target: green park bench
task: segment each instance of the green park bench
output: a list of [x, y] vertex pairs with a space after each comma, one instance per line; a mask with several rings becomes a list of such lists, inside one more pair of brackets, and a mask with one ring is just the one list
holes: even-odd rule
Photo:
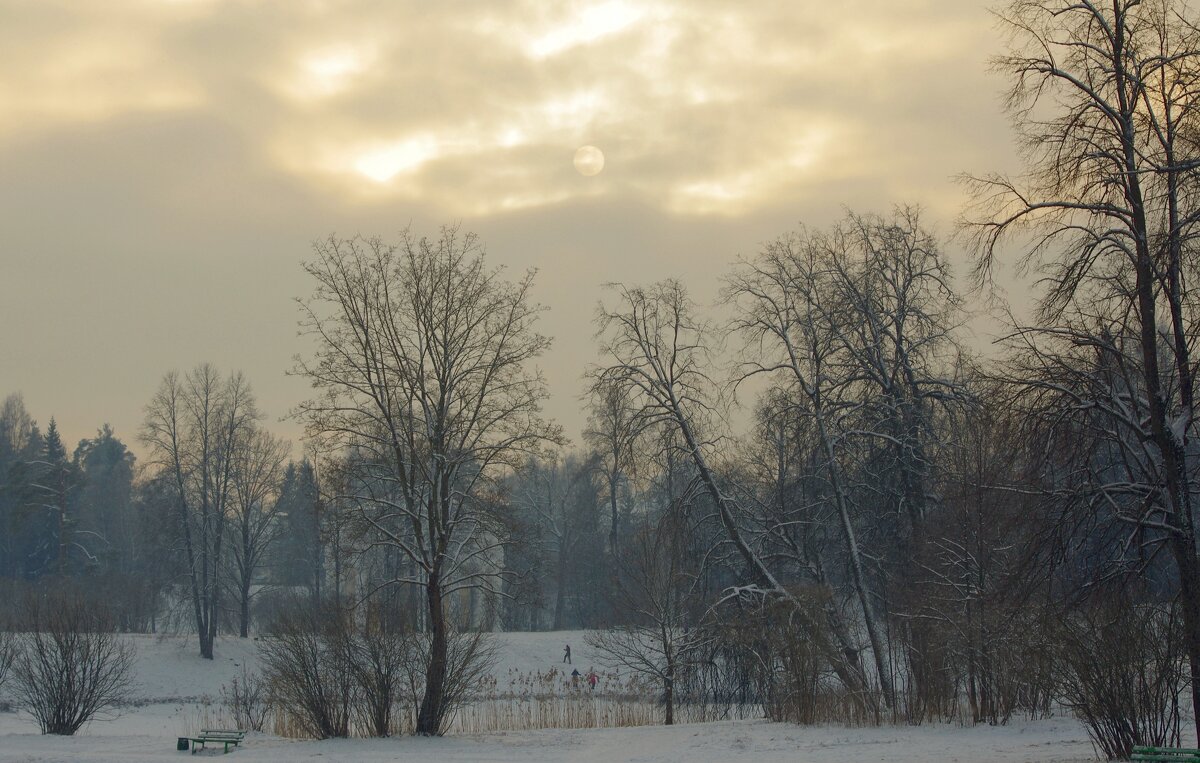
[[237, 747], [244, 739], [245, 731], [226, 729], [202, 729], [197, 736], [189, 737], [191, 743], [191, 750], [193, 754], [199, 749], [204, 749], [208, 743], [225, 745], [223, 754], [228, 753], [231, 745]]
[[1174, 748], [1143, 746], [1134, 746], [1131, 761], [1137, 761], [1143, 763], [1200, 763], [1200, 749]]

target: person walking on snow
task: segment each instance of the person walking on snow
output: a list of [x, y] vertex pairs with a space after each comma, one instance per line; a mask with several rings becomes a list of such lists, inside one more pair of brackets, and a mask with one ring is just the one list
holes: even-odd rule
[[589, 670], [589, 672], [586, 678], [587, 682], [592, 690], [594, 691], [596, 687], [598, 680], [598, 676], [593, 668]]
[[569, 644], [566, 644], [565, 647], [564, 657], [562, 661], [567, 664], [572, 664], [571, 655], [571, 648]]

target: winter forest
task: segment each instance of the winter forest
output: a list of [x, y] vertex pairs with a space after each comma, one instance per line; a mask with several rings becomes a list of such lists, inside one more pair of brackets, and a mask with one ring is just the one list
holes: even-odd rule
[[[934, 219], [916, 199], [895, 198], [890, 209], [849, 209], [832, 225], [798, 224], [731, 254], [715, 300], [697, 299], [687, 276], [642, 283], [635, 272], [614, 272], [595, 311], [593, 360], [577, 374], [586, 430], [568, 433], [543, 411], [550, 391], [539, 364], [554, 342], [554, 315], [543, 306], [537, 272], [514, 269], [461, 219], [391, 235], [328, 235], [295, 256], [310, 288], [297, 296], [297, 327], [306, 348], [286, 370], [309, 386], [307, 399], [267, 416], [247, 375], [207, 357], [148, 381], [142, 427], [65, 443], [51, 410], [30, 410], [16, 389], [0, 405], [0, 660], [1, 758], [8, 734], [88, 735], [93, 719], [137, 713], [139, 671], [166, 642], [196, 677], [237, 660], [212, 697], [156, 733], [194, 738], [205, 727], [251, 731], [235, 754], [254, 755], [256, 740], [444, 736], [588, 727], [726, 723], [761, 719], [795, 739], [837, 728], [935, 734], [1058, 722], [1074, 740], [1054, 760], [1129, 759], [1137, 746], [1192, 747], [1200, 743], [1200, 456], [1196, 412], [1200, 198], [1200, 15], [1173, 0], [1015, 0], [997, 11], [1005, 52], [994, 60], [1023, 164], [1019, 172], [960, 176], [966, 202], [957, 220]], [[1035, 309], [1010, 310], [993, 276], [1003, 266], [1027, 275]], [[279, 415], [304, 427], [300, 442], [277, 435]], [[970, 328], [985, 318], [998, 323], [995, 342]], [[810, 760], [784, 747], [778, 760]], [[386, 745], [345, 755], [389, 754]]]

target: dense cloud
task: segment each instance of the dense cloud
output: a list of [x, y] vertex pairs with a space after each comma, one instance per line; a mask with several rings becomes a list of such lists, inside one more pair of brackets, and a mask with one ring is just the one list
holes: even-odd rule
[[[281, 416], [306, 390], [282, 373], [299, 350], [292, 298], [310, 291], [298, 266], [312, 240], [334, 232], [391, 234], [410, 223], [423, 231], [451, 218], [482, 234], [496, 260], [517, 269], [536, 267], [556, 346], [544, 362], [556, 395], [550, 410], [572, 434], [581, 426], [579, 373], [594, 354], [589, 320], [604, 281], [686, 276], [702, 298], [711, 295], [728, 261], [800, 221], [822, 224], [844, 205], [876, 210], [898, 200], [924, 204], [946, 233], [963, 197], [951, 177], [960, 171], [1011, 167], [1008, 132], [985, 60], [1001, 46], [983, 3], [956, 0], [762, 3], [685, 0], [650, 2], [398, 2], [394, 0], [112, 0], [102, 3], [0, 1], [0, 296], [6, 308], [0, 326], [0, 392], [22, 390], [39, 416], [55, 413], [68, 436], [84, 436], [105, 417], [130, 437], [161, 372], [205, 359], [247, 372], [268, 412]], [[607, 168], [594, 178], [578, 175], [570, 158], [585, 143], [603, 149]]]

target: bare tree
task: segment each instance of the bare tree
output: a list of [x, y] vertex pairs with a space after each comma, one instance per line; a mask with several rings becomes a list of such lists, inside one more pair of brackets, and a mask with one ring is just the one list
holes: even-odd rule
[[276, 515], [278, 510], [278, 495], [284, 466], [290, 451], [290, 443], [275, 437], [263, 429], [255, 428], [236, 443], [232, 467], [231, 534], [232, 544], [231, 553], [236, 591], [239, 604], [239, 637], [248, 637], [253, 582], [279, 531]]
[[727, 294], [739, 312], [733, 326], [746, 337], [749, 351], [743, 355], [743, 378], [763, 374], [782, 377], [788, 393], [795, 399], [790, 414], [811, 420], [820, 463], [844, 541], [850, 575], [860, 608], [885, 703], [890, 707], [895, 704], [881, 622], [854, 519], [854, 507], [839, 451], [844, 445], [838, 423], [855, 403], [842, 397], [845, 378], [837, 367], [842, 325], [832, 317], [840, 312], [823, 303], [826, 295], [835, 293], [836, 281], [827, 260], [828, 246], [824, 237], [801, 234], [784, 237], [767, 245], [759, 259], [745, 264], [731, 279]]
[[961, 351], [954, 336], [960, 320], [960, 301], [952, 288], [950, 271], [935, 238], [923, 227], [919, 209], [899, 206], [887, 216], [851, 214], [827, 236], [827, 263], [832, 271], [835, 290], [833, 301], [815, 301], [833, 327], [833, 342], [840, 347], [839, 374], [846, 398], [858, 407], [845, 430], [870, 452], [872, 463], [865, 480], [867, 491], [879, 495], [899, 531], [893, 539], [891, 561], [884, 571], [892, 622], [907, 643], [907, 673], [911, 683], [906, 711], [911, 720], [918, 720], [935, 706], [952, 700], [955, 689], [936, 657], [941, 639], [919, 612], [928, 565], [926, 521], [938, 501], [931, 481], [938, 444], [947, 438], [935, 430], [935, 415], [949, 405], [961, 405], [969, 396], [955, 379], [954, 366]]
[[613, 559], [617, 559], [621, 518], [620, 495], [623, 484], [627, 487], [636, 466], [635, 454], [639, 437], [643, 432], [647, 423], [637, 416], [637, 410], [630, 398], [630, 391], [620, 384], [598, 385], [593, 391], [590, 416], [584, 439], [597, 456], [597, 464], [604, 477], [610, 513], [609, 552]]
[[679, 511], [675, 511], [640, 529], [633, 537], [629, 548], [621, 554], [621, 570], [616, 579], [614, 607], [630, 618], [630, 624], [588, 633], [586, 638], [589, 645], [617, 664], [656, 681], [661, 685], [666, 725], [674, 724], [675, 690], [692, 652], [708, 639], [707, 632], [697, 628], [696, 615], [697, 606], [695, 560], [688, 560], [688, 545], [683, 537], [687, 530]]
[[316, 340], [316, 354], [297, 368], [322, 394], [299, 408], [311, 435], [352, 451], [343, 499], [356, 508], [377, 542], [394, 547], [410, 559], [417, 574], [398, 576], [386, 583], [419, 586], [424, 589], [431, 643], [416, 731], [422, 734], [441, 734], [446, 717], [447, 642], [449, 631], [445, 597], [470, 587], [494, 588], [501, 538], [484, 496], [496, 479], [558, 434], [539, 414], [546, 393], [543, 379], [530, 365], [550, 344], [534, 327], [542, 308], [531, 302], [532, 273], [512, 282], [487, 266], [478, 238], [447, 226], [436, 239], [418, 238], [406, 231], [395, 247], [377, 239], [327, 240], [315, 245], [315, 259], [305, 266], [317, 284], [312, 300], [303, 301], [303, 331]]
[[46, 598], [30, 596], [24, 615], [30, 629], [22, 638], [14, 669], [17, 696], [37, 722], [43, 734], [72, 735], [102, 712], [126, 700], [131, 684], [134, 649], [114, 632], [115, 619], [99, 604], [75, 594], [62, 594]]
[[259, 415], [249, 385], [239, 372], [223, 378], [213, 366], [202, 363], [182, 378], [175, 372], [168, 373], [148, 406], [140, 440], [148, 447], [150, 462], [169, 477], [177, 512], [177, 525], [184, 547], [194, 618], [202, 657], [212, 659], [221, 601], [224, 541], [234, 498], [234, 472], [238, 447], [253, 430]]
[[615, 286], [619, 304], [615, 309], [601, 306], [597, 320], [604, 341], [605, 366], [594, 372], [595, 383], [623, 385], [634, 396], [641, 418], [678, 434], [679, 448], [694, 465], [698, 487], [710, 497], [728, 545], [743, 565], [750, 584], [732, 590], [732, 595], [771, 596], [789, 603], [798, 623], [845, 684], [861, 702], [865, 697], [866, 676], [849, 654], [829, 643], [825, 628], [811, 616], [811, 607], [784, 585], [754, 547], [743, 526], [744, 511], [725, 488], [712, 464], [719, 440], [714, 434], [716, 410], [710, 402], [714, 384], [706, 371], [712, 364], [706, 343], [706, 325], [694, 316], [694, 306], [682, 285], [676, 281], [665, 281], [646, 288]]
[[[1042, 269], [1044, 290], [1037, 330], [1052, 339], [1066, 310], [1126, 324], [1135, 340], [1136, 384], [1128, 393], [1140, 396], [1146, 416], [1131, 421], [1124, 399], [1091, 400], [1074, 411], [1090, 411], [1093, 404], [1114, 413], [1113, 428], [1129, 430], [1145, 447], [1146, 480], [1154, 489], [1137, 524], [1166, 532], [1177, 571], [1195, 714], [1200, 722], [1200, 572], [1194, 516], [1194, 449], [1188, 446], [1196, 428], [1194, 340], [1198, 313], [1196, 291], [1185, 286], [1197, 269], [1193, 239], [1200, 219], [1195, 87], [1200, 59], [1200, 31], [1186, 6], [1168, 0], [1114, 0], [1103, 4], [1062, 0], [1017, 0], [1000, 15], [1012, 32], [1012, 52], [996, 61], [996, 67], [1011, 79], [1008, 106], [1026, 150], [1029, 172], [1018, 180], [996, 175], [970, 179], [977, 202], [963, 220], [978, 256], [978, 276], [986, 280], [1004, 242], [1029, 233], [1026, 260]], [[1070, 328], [1071, 341], [1089, 341]]]

